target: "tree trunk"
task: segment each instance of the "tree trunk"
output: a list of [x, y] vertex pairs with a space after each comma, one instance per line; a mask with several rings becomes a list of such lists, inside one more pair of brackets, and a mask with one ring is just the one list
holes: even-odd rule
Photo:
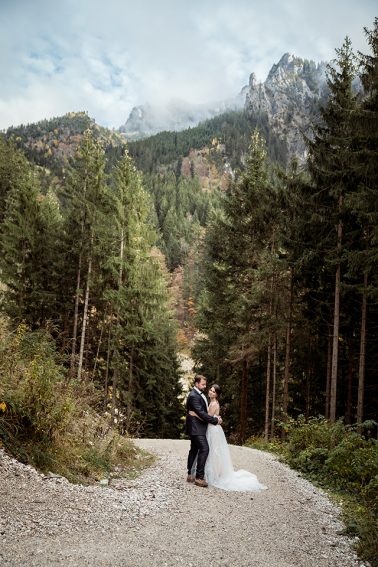
[[[118, 386], [118, 371], [119, 357], [118, 346], [114, 351], [114, 367], [112, 379], [112, 395], [111, 418], [112, 424], [114, 424], [116, 415], [117, 405], [117, 398], [116, 394]], [[120, 237], [120, 253], [119, 257], [120, 259], [118, 279], [118, 294], [120, 294], [121, 289], [122, 285], [123, 275], [123, 267], [124, 245], [124, 230], [122, 226]], [[118, 297], [116, 308], [116, 318], [117, 322], [116, 337], [117, 341], [119, 337], [120, 321], [120, 298]]]
[[129, 371], [128, 390], [128, 394], [127, 417], [127, 425], [130, 429], [132, 420], [133, 410], [133, 398], [134, 378], [133, 369], [134, 361], [134, 349], [132, 348], [130, 353], [129, 360]]
[[329, 334], [327, 342], [327, 366], [326, 385], [326, 389], [325, 412], [325, 417], [328, 421], [330, 414], [330, 391], [331, 377], [332, 355], [332, 340], [331, 329], [329, 329]]
[[366, 333], [367, 311], [367, 295], [368, 277], [368, 273], [364, 272], [364, 284], [362, 301], [361, 324], [360, 344], [359, 365], [358, 388], [357, 413], [357, 424], [360, 431], [361, 428], [361, 424], [363, 420], [364, 392], [365, 371], [366, 351]]
[[271, 370], [271, 335], [269, 332], [268, 343], [267, 361], [266, 380], [266, 386], [265, 409], [265, 427], [264, 432], [265, 440], [268, 441], [269, 437], [269, 424], [270, 392]]
[[104, 411], [105, 413], [107, 409], [108, 399], [109, 376], [109, 368], [111, 344], [111, 322], [109, 325], [108, 340], [107, 349], [106, 368], [105, 373], [104, 394]]
[[353, 385], [354, 363], [354, 359], [352, 347], [352, 341], [349, 341], [348, 348], [348, 359], [347, 382], [347, 393], [345, 413], [345, 423], [350, 425], [352, 422], [352, 416], [353, 394]]
[[117, 411], [117, 398], [118, 376], [118, 355], [115, 351], [113, 358], [114, 358], [114, 367], [112, 379], [112, 394], [111, 417], [111, 422], [113, 426], [115, 423], [116, 415]]
[[95, 374], [95, 373], [97, 366], [100, 349], [101, 347], [103, 334], [106, 323], [107, 312], [108, 308], [108, 304], [107, 303], [105, 310], [99, 339], [96, 353], [95, 360], [92, 372], [92, 380], [94, 380]]
[[246, 437], [247, 415], [248, 388], [248, 364], [246, 360], [243, 361], [242, 376], [241, 384], [240, 407], [240, 416], [239, 437], [239, 441], [242, 445], [244, 442]]
[[273, 348], [273, 373], [272, 394], [272, 398], [271, 421], [271, 437], [274, 437], [275, 423], [275, 413], [276, 395], [277, 373], [277, 337], [275, 333], [274, 337]]
[[78, 269], [77, 273], [76, 290], [75, 296], [74, 319], [73, 335], [72, 340], [71, 359], [70, 366], [71, 372], [73, 371], [75, 364], [76, 353], [77, 337], [78, 321], [79, 303], [81, 276], [82, 258], [82, 254], [80, 251]]
[[[79, 301], [80, 297], [81, 275], [82, 266], [83, 246], [83, 242], [84, 228], [85, 220], [82, 220], [81, 227], [81, 232], [80, 249], [78, 267], [77, 277], [75, 298], [74, 317], [74, 323], [71, 354], [70, 372], [71, 376], [73, 376], [75, 364], [76, 354], [77, 341], [78, 323]], [[83, 188], [83, 195], [85, 199], [87, 189], [87, 183], [85, 180]], [[85, 171], [85, 175], [87, 175], [87, 171]]]
[[89, 257], [88, 263], [87, 278], [85, 295], [84, 306], [83, 318], [81, 338], [80, 347], [77, 377], [79, 381], [81, 378], [83, 362], [85, 341], [87, 322], [88, 314], [89, 296], [91, 280], [92, 262], [92, 256], [93, 234], [91, 240], [91, 251]]
[[282, 404], [283, 420], [286, 421], [288, 416], [289, 383], [290, 364], [291, 350], [291, 339], [292, 321], [293, 299], [293, 288], [294, 284], [293, 279], [293, 272], [291, 268], [290, 275], [290, 286], [289, 309], [288, 320], [287, 324], [286, 337], [285, 360], [284, 376], [283, 385], [283, 400]]
[[335, 281], [335, 291], [334, 314], [333, 332], [332, 351], [331, 373], [330, 384], [330, 403], [329, 418], [331, 422], [336, 422], [337, 383], [338, 371], [338, 355], [339, 329], [340, 307], [340, 285], [341, 267], [339, 263], [337, 267]]
[[[337, 384], [338, 372], [338, 359], [339, 337], [340, 307], [340, 295], [341, 273], [341, 263], [339, 262], [337, 266], [335, 277], [335, 289], [334, 310], [333, 333], [332, 358], [331, 371], [330, 394], [330, 413], [329, 418], [332, 423], [336, 421]], [[342, 222], [340, 218], [339, 220], [337, 228], [337, 251], [339, 255], [341, 253], [342, 233]], [[342, 202], [343, 200], [341, 195], [339, 201], [339, 210], [341, 210]]]

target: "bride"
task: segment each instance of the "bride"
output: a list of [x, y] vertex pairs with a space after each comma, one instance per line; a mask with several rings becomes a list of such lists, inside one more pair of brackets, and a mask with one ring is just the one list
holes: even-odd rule
[[[223, 429], [220, 425], [215, 425], [209, 424], [207, 430], [207, 438], [210, 450], [205, 467], [205, 476], [209, 485], [222, 489], [230, 491], [259, 491], [268, 488], [260, 483], [255, 475], [245, 470], [241, 470], [235, 471], [232, 464], [230, 453]], [[220, 409], [219, 400], [221, 390], [218, 384], [213, 384], [208, 393], [210, 401], [208, 409], [209, 415], [215, 416], [219, 416]], [[189, 411], [190, 415], [194, 416], [201, 420], [195, 412]]]

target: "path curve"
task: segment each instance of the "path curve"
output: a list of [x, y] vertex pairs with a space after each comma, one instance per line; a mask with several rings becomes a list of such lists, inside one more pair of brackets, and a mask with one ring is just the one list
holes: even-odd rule
[[230, 446], [235, 469], [243, 468], [255, 473], [260, 481], [268, 486], [268, 490], [257, 493], [243, 493], [227, 492], [211, 488], [204, 489], [185, 482], [185, 466], [189, 443], [184, 440], [134, 440], [141, 447], [158, 455], [157, 463], [134, 481], [112, 480], [109, 487], [84, 487], [69, 484], [65, 479], [42, 475], [10, 458], [0, 451], [0, 563], [5, 566], [49, 567], [54, 566], [165, 567], [177, 566], [194, 567], [359, 567], [368, 565], [358, 560], [351, 547], [352, 541], [341, 534], [343, 527], [338, 518], [339, 512], [323, 493], [268, 453], [242, 447]]

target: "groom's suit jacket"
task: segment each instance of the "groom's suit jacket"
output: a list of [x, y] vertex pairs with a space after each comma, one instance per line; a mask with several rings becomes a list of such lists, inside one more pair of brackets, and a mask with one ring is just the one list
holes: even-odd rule
[[[206, 403], [201, 394], [196, 389], [192, 389], [188, 396], [186, 404], [187, 415], [186, 416], [186, 432], [189, 436], [206, 435], [208, 423], [211, 423], [215, 425], [218, 423], [218, 418], [211, 416], [207, 413], [207, 408]], [[188, 415], [190, 410], [194, 411], [201, 419], [194, 416]]]

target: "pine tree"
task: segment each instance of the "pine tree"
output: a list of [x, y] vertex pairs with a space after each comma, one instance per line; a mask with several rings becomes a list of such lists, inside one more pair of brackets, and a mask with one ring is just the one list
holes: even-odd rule
[[[356, 192], [350, 195], [346, 204], [356, 212], [357, 226], [354, 246], [349, 251], [347, 257], [347, 265], [350, 276], [356, 278], [359, 295], [361, 295], [360, 332], [360, 340], [358, 370], [357, 424], [362, 424], [364, 413], [366, 353], [369, 344], [368, 335], [369, 321], [374, 315], [377, 303], [377, 250], [378, 220], [377, 197], [378, 175], [378, 18], [375, 18], [373, 30], [365, 29], [368, 44], [372, 54], [366, 55], [359, 53], [360, 75], [363, 88], [363, 96], [353, 118], [353, 126], [355, 134], [354, 147], [354, 164], [358, 181], [358, 188]], [[371, 316], [368, 315], [368, 306], [370, 306]]]
[[5, 141], [0, 135], [0, 225], [4, 219], [7, 196], [11, 189], [15, 189], [29, 183], [31, 174], [30, 165], [23, 154], [14, 147], [12, 143]]
[[[109, 207], [109, 198], [104, 179], [105, 159], [104, 150], [98, 142], [94, 140], [93, 133], [89, 129], [84, 136], [83, 141], [78, 150], [72, 174], [67, 184], [65, 196], [67, 200], [66, 233], [65, 245], [66, 265], [63, 280], [67, 281], [66, 291], [67, 295], [66, 302], [70, 301], [70, 297], [74, 299], [69, 319], [72, 324], [71, 347], [71, 370], [76, 367], [79, 380], [82, 372], [87, 332], [87, 327], [91, 296], [91, 290], [95, 288], [94, 284], [99, 275], [99, 271], [103, 260], [108, 253], [104, 244], [103, 236], [106, 231], [106, 213]], [[83, 310], [80, 314], [81, 302], [83, 302]]]
[[23, 320], [32, 328], [44, 327], [48, 321], [52, 323], [57, 322], [57, 281], [55, 268], [59, 239], [61, 235], [61, 218], [58, 203], [50, 193], [45, 197], [40, 194], [32, 167], [20, 158], [21, 173], [19, 177], [14, 179], [7, 195], [5, 214], [1, 229], [1, 280], [6, 286], [4, 294], [4, 309], [16, 323]]
[[[316, 128], [314, 140], [310, 144], [309, 168], [315, 183], [318, 200], [318, 204], [323, 211], [325, 223], [324, 232], [328, 241], [323, 240], [323, 247], [325, 259], [329, 268], [334, 268], [334, 293], [332, 354], [330, 392], [330, 404], [329, 417], [331, 421], [335, 421], [336, 417], [339, 351], [341, 280], [342, 256], [348, 230], [345, 226], [349, 219], [345, 219], [345, 200], [348, 194], [355, 190], [355, 175], [352, 167], [351, 150], [353, 138], [352, 115], [356, 108], [356, 96], [353, 90], [352, 85], [355, 74], [355, 58], [352, 51], [350, 39], [346, 38], [342, 47], [336, 50], [337, 56], [336, 67], [328, 66], [328, 86], [331, 93], [326, 107], [322, 109], [322, 124]], [[333, 225], [336, 229], [333, 237], [329, 229]]]
[[[206, 290], [202, 299], [201, 329], [207, 337], [198, 344], [197, 353], [206, 361], [212, 352], [219, 369], [223, 371], [228, 367], [230, 371], [227, 380], [226, 393], [235, 390], [235, 379], [238, 384], [239, 395], [232, 397], [240, 403], [236, 411], [238, 422], [238, 435], [240, 442], [246, 438], [249, 403], [250, 378], [261, 380], [261, 356], [269, 351], [274, 341], [274, 316], [276, 312], [275, 300], [277, 295], [274, 261], [276, 255], [275, 224], [275, 192], [267, 176], [264, 143], [256, 131], [252, 137], [246, 168], [232, 188], [224, 204], [224, 218], [220, 217], [213, 230], [209, 240], [210, 247]], [[270, 396], [270, 387], [266, 397]], [[266, 376], [270, 381], [270, 373]]]
[[175, 330], [171, 311], [168, 306], [167, 283], [162, 271], [160, 255], [155, 253], [153, 246], [157, 236], [150, 223], [151, 213], [151, 202], [142, 187], [140, 177], [127, 151], [116, 168], [115, 194], [116, 208], [113, 224], [113, 254], [109, 260], [113, 284], [104, 292], [111, 307], [111, 357], [110, 366], [112, 373], [112, 415], [114, 420], [120, 411], [124, 417], [124, 426], [127, 431], [137, 431], [143, 428], [144, 434], [157, 435], [167, 433], [177, 435], [181, 410], [178, 398], [180, 390], [178, 380], [178, 368], [175, 351]]

